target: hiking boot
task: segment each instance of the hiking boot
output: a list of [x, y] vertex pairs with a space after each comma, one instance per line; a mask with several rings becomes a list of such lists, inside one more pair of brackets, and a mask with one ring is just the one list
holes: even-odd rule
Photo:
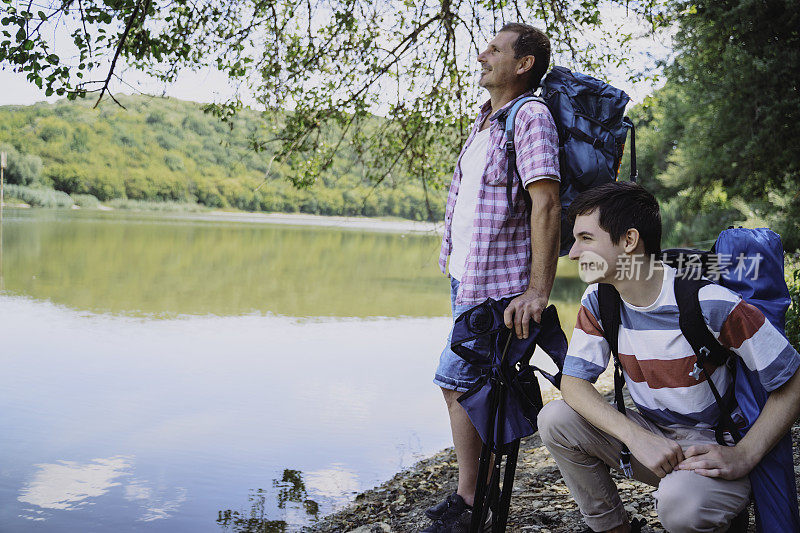
[[471, 506], [467, 506], [462, 497], [456, 493], [452, 493], [446, 497], [443, 501], [425, 510], [425, 515], [432, 520], [438, 520], [451, 509], [455, 512], [459, 513], [466, 509], [471, 509]]
[[[421, 531], [420, 533], [468, 533], [471, 523], [472, 517], [472, 513], [471, 509], [465, 509], [459, 514], [451, 514], [447, 511], [438, 519], [434, 521], [431, 525]], [[491, 510], [489, 510], [482, 531], [487, 532], [491, 530], [492, 516]]]

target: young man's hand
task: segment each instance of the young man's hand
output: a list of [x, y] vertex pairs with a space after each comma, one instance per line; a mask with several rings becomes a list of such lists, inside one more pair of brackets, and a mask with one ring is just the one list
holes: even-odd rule
[[519, 339], [526, 339], [529, 335], [529, 327], [530, 319], [537, 323], [541, 322], [541, 315], [548, 302], [548, 297], [540, 295], [532, 291], [527, 291], [511, 301], [504, 312], [504, 321], [507, 328], [513, 329]]
[[627, 443], [628, 448], [636, 459], [660, 478], [664, 477], [675, 469], [684, 459], [684, 454], [678, 442], [655, 434], [644, 429]]
[[756, 464], [748, 454], [739, 446], [728, 447], [715, 444], [703, 444], [688, 447], [685, 452], [685, 458], [676, 468], [683, 470], [691, 470], [701, 475], [729, 480], [738, 479], [748, 474], [754, 468]]

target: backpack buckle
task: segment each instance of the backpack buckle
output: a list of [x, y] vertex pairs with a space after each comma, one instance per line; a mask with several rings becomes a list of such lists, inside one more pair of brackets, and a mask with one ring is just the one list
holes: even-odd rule
[[620, 454], [620, 458], [619, 463], [622, 470], [624, 474], [627, 478], [633, 478], [633, 471], [630, 458], [631, 458], [631, 453], [626, 450], [622, 450]]
[[515, 151], [514, 141], [512, 140], [507, 140], [506, 143], [506, 151], [510, 153]]
[[701, 372], [702, 372], [701, 368], [695, 362], [693, 369], [689, 374], [692, 377], [696, 380], [699, 381], [701, 376]]
[[698, 352], [698, 361], [701, 365], [711, 354], [711, 353], [710, 349], [706, 346], [701, 346]]

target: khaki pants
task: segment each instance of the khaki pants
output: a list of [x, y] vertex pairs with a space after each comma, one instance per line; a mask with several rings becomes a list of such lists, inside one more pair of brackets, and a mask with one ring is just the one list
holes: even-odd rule
[[[557, 462], [562, 475], [588, 526], [595, 531], [605, 531], [625, 523], [626, 514], [615, 485], [609, 473], [608, 467], [619, 469], [619, 456], [622, 446], [621, 442], [595, 428], [562, 400], [554, 400], [545, 405], [538, 417], [538, 428], [543, 442]], [[634, 479], [659, 487], [654, 493], [658, 515], [664, 528], [673, 533], [726, 531], [730, 522], [749, 502], [750, 484], [747, 477], [732, 481], [706, 477], [687, 470], [676, 470], [661, 479], [632, 457]], [[692, 444], [715, 443], [714, 431], [685, 427], [677, 429], [657, 426], [635, 411], [628, 409], [627, 414], [629, 419], [652, 432], [677, 441], [685, 449]]]

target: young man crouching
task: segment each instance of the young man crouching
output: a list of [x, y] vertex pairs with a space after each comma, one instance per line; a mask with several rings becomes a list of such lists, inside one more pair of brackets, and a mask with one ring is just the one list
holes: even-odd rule
[[[718, 446], [714, 431], [719, 413], [709, 385], [688, 375], [697, 357], [680, 329], [674, 289], [675, 270], [657, 260], [661, 250], [661, 221], [658, 203], [653, 196], [635, 183], [610, 183], [583, 193], [571, 206], [576, 241], [570, 252], [570, 259], [581, 261], [581, 268], [595, 267], [596, 282], [613, 284], [622, 298], [618, 346], [626, 384], [636, 408], [623, 415], [603, 399], [592, 385], [608, 365], [611, 354], [600, 319], [597, 283], [588, 286], [583, 296], [563, 371], [561, 390], [564, 400], [549, 402], [539, 414], [538, 427], [543, 442], [554, 457], [587, 525], [594, 531], [628, 532], [630, 525], [608, 467], [618, 469], [623, 442], [631, 451], [634, 478], [659, 488], [654, 493], [658, 517], [669, 532], [725, 532], [749, 501], [750, 483], [747, 475], [789, 429], [800, 412], [800, 380], [797, 373], [800, 356], [763, 315], [733, 292], [714, 283], [699, 290], [700, 305], [707, 325], [721, 343], [759, 372], [759, 381], [771, 394], [761, 414], [747, 435], [735, 446]], [[711, 376], [723, 397], [732, 385], [732, 374], [725, 365], [715, 369]], [[634, 275], [618, 275], [623, 267], [636, 263], [641, 267]]]

